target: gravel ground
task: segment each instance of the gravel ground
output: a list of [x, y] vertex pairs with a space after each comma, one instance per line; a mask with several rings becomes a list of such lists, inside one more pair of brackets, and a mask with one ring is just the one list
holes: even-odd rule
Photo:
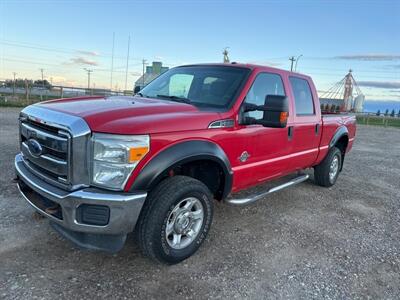
[[400, 292], [400, 130], [391, 128], [359, 126], [354, 149], [346, 158], [344, 169], [335, 186], [327, 189], [316, 186], [311, 180], [292, 188], [273, 194], [266, 199], [246, 208], [232, 207], [217, 203], [213, 225], [208, 238], [195, 256], [180, 264], [170, 267], [154, 263], [143, 257], [131, 237], [121, 252], [115, 255], [78, 250], [53, 232], [46, 220], [36, 218], [31, 207], [24, 201], [11, 181], [13, 174], [13, 159], [18, 150], [17, 109], [0, 108], [0, 172], [0, 298], [10, 299], [43, 298], [144, 298], [308, 298], [342, 299], [346, 298], [399, 299]]

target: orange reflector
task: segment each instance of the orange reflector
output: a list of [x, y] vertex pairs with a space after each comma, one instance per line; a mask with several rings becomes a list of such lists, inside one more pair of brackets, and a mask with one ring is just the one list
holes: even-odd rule
[[288, 116], [288, 112], [281, 112], [280, 115], [280, 123], [284, 123], [287, 122]]
[[143, 156], [147, 154], [148, 150], [148, 147], [141, 147], [137, 148], [131, 148], [130, 150], [129, 161], [132, 162], [140, 160]]

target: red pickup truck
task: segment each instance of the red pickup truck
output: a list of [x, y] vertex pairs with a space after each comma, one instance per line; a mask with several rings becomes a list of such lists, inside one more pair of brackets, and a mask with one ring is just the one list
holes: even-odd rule
[[[26, 107], [20, 114], [20, 139], [21, 151], [14, 160], [19, 190], [27, 201], [40, 213], [49, 219], [52, 226], [63, 236], [84, 248], [117, 251], [123, 247], [128, 233], [135, 231], [139, 245], [145, 255], [168, 264], [177, 263], [191, 256], [203, 242], [211, 226], [213, 215], [213, 199], [236, 205], [245, 205], [260, 199], [273, 192], [307, 180], [309, 175], [302, 170], [314, 167], [314, 180], [319, 186], [331, 187], [342, 169], [345, 156], [352, 146], [356, 131], [354, 115], [333, 115], [321, 116], [320, 105], [316, 90], [310, 77], [300, 74], [263, 66], [232, 63], [181, 66], [171, 69], [155, 79], [132, 97], [88, 97], [47, 101]], [[270, 186], [260, 193], [248, 196], [251, 187], [268, 181]], [[247, 196], [240, 196], [245, 189]]]

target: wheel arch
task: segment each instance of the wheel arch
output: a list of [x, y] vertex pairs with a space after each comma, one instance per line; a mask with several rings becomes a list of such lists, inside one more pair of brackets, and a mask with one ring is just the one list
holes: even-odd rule
[[184, 141], [173, 145], [167, 148], [156, 155], [144, 166], [130, 188], [130, 191], [139, 190], [149, 191], [165, 178], [175, 175], [186, 175], [197, 179], [203, 182], [211, 191], [216, 199], [224, 199], [231, 191], [233, 179], [233, 172], [228, 158], [220, 146], [212, 142], [203, 140], [192, 140], [190, 141]]
[[329, 150], [333, 147], [337, 147], [341, 152], [342, 156], [340, 170], [342, 170], [345, 156], [347, 147], [349, 142], [349, 135], [348, 130], [346, 126], [340, 126], [336, 131], [329, 144]]

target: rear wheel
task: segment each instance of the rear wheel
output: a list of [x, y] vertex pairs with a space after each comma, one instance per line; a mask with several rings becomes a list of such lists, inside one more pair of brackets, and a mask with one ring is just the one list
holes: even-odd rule
[[213, 214], [213, 198], [208, 188], [201, 182], [195, 179], [184, 176], [174, 176], [163, 181], [150, 193], [143, 209], [138, 225], [139, 243], [143, 253], [149, 257], [168, 264], [175, 264], [189, 257], [196, 252], [206, 237], [211, 225]]
[[332, 147], [323, 161], [318, 165], [314, 167], [314, 175], [315, 181], [318, 185], [328, 187], [334, 185], [339, 175], [342, 161], [342, 155], [340, 150], [336, 147]]

